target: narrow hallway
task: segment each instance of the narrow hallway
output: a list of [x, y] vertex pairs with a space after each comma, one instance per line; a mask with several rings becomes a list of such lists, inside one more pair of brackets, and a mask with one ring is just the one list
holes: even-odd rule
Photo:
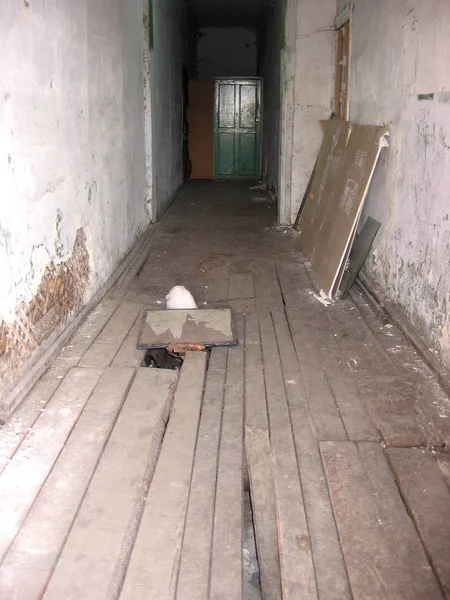
[[[450, 597], [450, 541], [447, 531], [450, 518], [450, 460], [442, 451], [450, 444], [450, 403], [430, 370], [394, 325], [378, 318], [358, 290], [347, 300], [325, 305], [315, 296], [313, 275], [293, 230], [276, 226], [276, 204], [270, 193], [257, 183], [191, 181], [152, 230], [147, 259], [134, 277], [123, 277], [92, 312], [0, 432], [0, 597], [10, 600], [72, 600], [114, 599], [240, 600], [243, 596], [243, 490], [250, 491], [263, 599], [365, 600], [369, 598], [431, 600]], [[144, 352], [135, 348], [143, 308], [164, 308], [166, 294], [173, 285], [186, 285], [200, 306], [232, 308], [239, 345], [188, 353], [180, 372], [142, 367]]]

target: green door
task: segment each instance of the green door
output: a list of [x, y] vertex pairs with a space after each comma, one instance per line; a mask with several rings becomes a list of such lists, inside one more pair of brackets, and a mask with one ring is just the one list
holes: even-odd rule
[[215, 80], [215, 154], [214, 158], [215, 178], [242, 178], [257, 179], [260, 175], [260, 118], [261, 96], [261, 80]]

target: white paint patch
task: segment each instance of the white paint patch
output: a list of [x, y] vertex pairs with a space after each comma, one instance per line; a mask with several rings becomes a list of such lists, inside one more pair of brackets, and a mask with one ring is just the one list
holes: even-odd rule
[[187, 319], [187, 313], [183, 311], [177, 312], [168, 311], [166, 313], [162, 311], [159, 320], [157, 324], [152, 320], [149, 324], [157, 336], [159, 336], [167, 331], [170, 331], [174, 339], [180, 339], [182, 331]]
[[230, 313], [228, 309], [215, 309], [213, 315], [211, 312], [211, 319], [208, 319], [208, 313], [203, 312], [201, 313], [189, 313], [188, 320], [193, 321], [198, 325], [203, 324], [207, 328], [209, 328], [226, 333], [230, 331], [231, 327], [230, 318]]

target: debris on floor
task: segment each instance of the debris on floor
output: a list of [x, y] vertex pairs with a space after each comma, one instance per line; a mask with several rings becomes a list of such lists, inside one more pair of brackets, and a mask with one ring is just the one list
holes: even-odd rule
[[259, 572], [259, 567], [257, 558], [253, 520], [250, 494], [247, 490], [244, 494], [244, 525], [243, 548], [243, 565], [244, 581], [243, 600], [261, 600], [262, 596]]
[[255, 185], [250, 187], [251, 190], [267, 190], [269, 186], [268, 182], [264, 181], [260, 181], [259, 183]]
[[198, 267], [201, 272], [205, 273], [215, 269], [217, 269], [229, 264], [237, 257], [233, 254], [227, 253], [212, 253], [201, 257], [198, 261]]
[[166, 295], [166, 306], [167, 310], [182, 309], [196, 309], [197, 305], [191, 293], [184, 286], [178, 285], [171, 288], [170, 292]]
[[278, 225], [273, 225], [275, 226], [268, 227], [265, 231], [270, 231], [294, 238], [298, 238], [300, 236], [300, 232], [294, 229], [290, 226]]
[[324, 290], [320, 290], [319, 294], [313, 293], [311, 290], [310, 294], [323, 305], [326, 306], [330, 306], [328, 305], [332, 304], [332, 300], [329, 299], [323, 291]]
[[[253, 202], [242, 182], [189, 186], [163, 218], [146, 265], [126, 288], [112, 290], [81, 326], [0, 433], [0, 599], [62, 600], [113, 596], [119, 600], [232, 598], [237, 600], [324, 599], [442, 600], [450, 595], [450, 489], [450, 455], [450, 403], [435, 376], [393, 324], [382, 322], [356, 294], [325, 309], [312, 295], [309, 266], [295, 239], [269, 232], [265, 206]], [[139, 350], [135, 347], [143, 313], [159, 299], [179, 280], [187, 279], [199, 306], [204, 299], [232, 307], [237, 345], [211, 348], [208, 352], [187, 352], [180, 372], [161, 367], [166, 348]], [[213, 274], [199, 272], [200, 256], [226, 256], [227, 250], [235, 252], [225, 265], [212, 259]], [[192, 188], [199, 199], [198, 213], [186, 216]], [[215, 217], [222, 201], [223, 212], [208, 232], [200, 222]], [[152, 355], [157, 368], [142, 368], [145, 355]], [[176, 259], [168, 264], [162, 250], [169, 246]], [[155, 322], [170, 330], [174, 325], [158, 316]], [[189, 244], [179, 233], [180, 224], [190, 232]], [[158, 311], [176, 321], [177, 311]], [[234, 189], [234, 214], [227, 213]]]

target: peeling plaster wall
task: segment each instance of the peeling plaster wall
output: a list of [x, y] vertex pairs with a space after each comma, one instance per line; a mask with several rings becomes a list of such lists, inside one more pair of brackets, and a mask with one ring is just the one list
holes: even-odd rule
[[2, 58], [0, 70], [0, 179], [2, 183], [2, 200], [0, 204], [0, 274], [2, 285], [0, 300], [0, 317], [10, 323], [21, 300], [29, 301], [36, 292], [46, 266], [67, 259], [71, 254], [77, 230], [84, 227], [91, 261], [92, 279], [88, 295], [92, 295], [107, 279], [133, 244], [138, 233], [147, 227], [149, 218], [145, 205], [145, 157], [144, 153], [142, 60], [143, 48], [142, 0], [99, 0], [95, 2], [62, 0], [56, 4], [37, 0], [26, 2], [7, 0], [0, 6], [0, 51]]
[[263, 77], [262, 160], [263, 177], [267, 179], [278, 195], [279, 167], [280, 102], [281, 68], [281, 51], [283, 27], [282, 26], [283, 16], [281, 0], [276, 0], [266, 14], [265, 21], [259, 36], [259, 75]]
[[257, 39], [256, 30], [238, 27], [227, 27], [225, 28], [203, 28], [199, 30], [199, 38], [197, 46], [197, 75], [199, 79], [211, 79], [215, 77], [252, 77], [257, 76]]
[[450, 365], [450, 71], [447, 64], [450, 53], [450, 5], [447, 0], [433, 0], [425, 3], [418, 0], [377, 0], [356, 0], [353, 25], [350, 74], [350, 117], [357, 122], [371, 124], [387, 124], [390, 131], [390, 147], [382, 153], [367, 200], [361, 222], [370, 214], [383, 224], [374, 242], [374, 250], [366, 264], [366, 271], [386, 293], [389, 300], [403, 308], [411, 322], [432, 348]]
[[182, 105], [182, 69], [183, 61], [188, 64], [192, 57], [184, 57], [186, 26], [186, 9], [183, 0], [153, 0], [153, 46], [150, 57], [151, 94], [152, 100], [153, 174], [153, 195], [154, 217], [158, 218], [173, 199], [183, 180], [182, 148], [183, 138]]
[[293, 128], [292, 152], [292, 169], [283, 176], [289, 178], [290, 193], [282, 196], [282, 203], [280, 207], [280, 223], [285, 224], [292, 223], [295, 219], [312, 171], [322, 138], [322, 133], [319, 120], [328, 119], [331, 113], [334, 88], [335, 50], [335, 34], [333, 24], [336, 13], [336, 0], [298, 0], [296, 10], [296, 24], [293, 113], [292, 123], [289, 118], [287, 126]]

